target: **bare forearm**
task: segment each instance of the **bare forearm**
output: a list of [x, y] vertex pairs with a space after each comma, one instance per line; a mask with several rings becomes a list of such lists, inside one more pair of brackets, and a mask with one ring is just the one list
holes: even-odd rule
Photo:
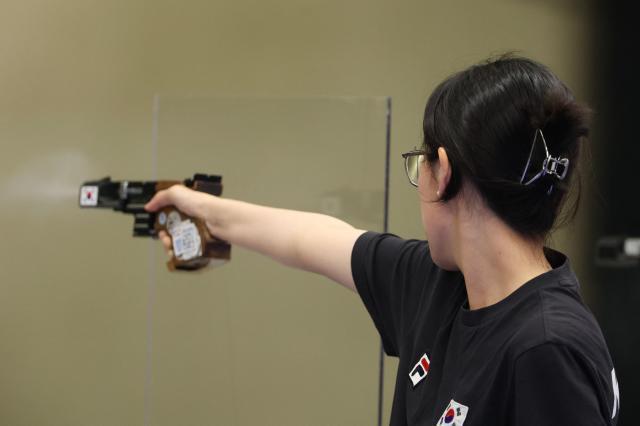
[[256, 251], [273, 258], [289, 266], [325, 275], [349, 288], [355, 290], [351, 269], [351, 253], [356, 240], [363, 232], [340, 220], [326, 215], [267, 207], [234, 200], [220, 198], [200, 192], [191, 190], [179, 185], [175, 185], [169, 189], [158, 192], [145, 207], [149, 212], [154, 212], [168, 205], [173, 205], [186, 214], [205, 221], [211, 234], [236, 245]]
[[356, 238], [363, 232], [336, 218], [321, 214], [282, 209], [262, 206], [234, 200], [211, 197], [207, 202], [203, 215], [211, 233], [234, 244], [266, 255], [286, 265], [325, 275], [353, 289], [350, 265], [351, 250]]

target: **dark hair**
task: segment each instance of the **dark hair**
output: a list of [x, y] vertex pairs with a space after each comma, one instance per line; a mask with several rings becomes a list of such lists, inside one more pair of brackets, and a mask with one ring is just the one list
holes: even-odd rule
[[[544, 238], [556, 223], [566, 199], [571, 182], [577, 182], [577, 195], [565, 221], [575, 216], [580, 196], [580, 179], [576, 171], [582, 142], [587, 137], [589, 110], [575, 101], [571, 92], [547, 67], [532, 60], [511, 55], [506, 55], [471, 67], [451, 76], [437, 86], [426, 104], [423, 126], [427, 162], [436, 161], [438, 147], [445, 147], [452, 169], [451, 179], [441, 200], [446, 201], [455, 196], [461, 188], [463, 180], [472, 183], [491, 209], [514, 230], [527, 237]], [[527, 186], [520, 182], [537, 129], [542, 130], [550, 155], [569, 158], [569, 169], [564, 181], [553, 175], [547, 175]], [[541, 170], [544, 154], [531, 158], [531, 168]]]

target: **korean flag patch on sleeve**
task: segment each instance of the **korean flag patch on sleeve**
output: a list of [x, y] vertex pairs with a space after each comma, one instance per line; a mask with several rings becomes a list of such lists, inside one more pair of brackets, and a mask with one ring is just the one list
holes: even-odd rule
[[452, 399], [448, 405], [444, 412], [440, 418], [436, 426], [440, 426], [444, 425], [449, 426], [462, 426], [466, 418], [469, 408], [466, 406], [459, 403]]

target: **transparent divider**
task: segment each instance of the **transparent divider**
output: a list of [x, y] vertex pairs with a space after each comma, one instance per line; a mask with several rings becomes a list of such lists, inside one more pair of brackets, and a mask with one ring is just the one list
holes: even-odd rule
[[[267, 258], [235, 246], [229, 264], [195, 273], [170, 273], [164, 268], [165, 257], [158, 245], [154, 246], [155, 266], [150, 283], [147, 375], [145, 418], [148, 425], [287, 425], [376, 424], [378, 418], [379, 338], [358, 296], [321, 276], [286, 268]], [[183, 179], [197, 172], [223, 175], [223, 197], [276, 207], [326, 213], [362, 229], [382, 231], [384, 223], [388, 98], [315, 98], [273, 99], [182, 97], [158, 97], [154, 117], [157, 179]]]

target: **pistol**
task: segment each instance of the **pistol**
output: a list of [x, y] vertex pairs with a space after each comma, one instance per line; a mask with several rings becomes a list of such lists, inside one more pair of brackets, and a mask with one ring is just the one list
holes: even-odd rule
[[133, 236], [157, 238], [160, 231], [164, 230], [171, 236], [173, 248], [172, 258], [166, 263], [169, 271], [182, 270], [195, 270], [200, 269], [212, 263], [221, 264], [230, 260], [230, 244], [211, 235], [203, 221], [189, 216], [172, 206], [167, 206], [155, 213], [147, 212], [143, 207], [157, 192], [168, 188], [176, 184], [182, 184], [189, 188], [217, 196], [222, 194], [222, 176], [217, 175], [195, 174], [193, 178], [182, 181], [113, 181], [108, 177], [95, 181], [88, 181], [81, 185], [79, 195], [79, 204], [81, 208], [106, 208], [134, 215]]

